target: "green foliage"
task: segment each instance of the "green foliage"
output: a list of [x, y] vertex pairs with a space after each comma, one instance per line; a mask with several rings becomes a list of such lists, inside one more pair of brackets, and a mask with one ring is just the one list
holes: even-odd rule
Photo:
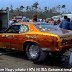
[[38, 16], [38, 18], [49, 18], [53, 16], [61, 14], [60, 13], [60, 11], [63, 7], [63, 9], [67, 6], [65, 5], [59, 5], [55, 7], [51, 8], [50, 8], [46, 6], [45, 5], [44, 9], [42, 9], [38, 7], [39, 3], [37, 2], [34, 3], [30, 6], [26, 6], [26, 7], [22, 5], [21, 6], [16, 8], [17, 9], [13, 9], [13, 6], [11, 4], [10, 10], [8, 7], [5, 9], [9, 9], [10, 12], [10, 18], [13, 16], [19, 16], [17, 15], [26, 16], [28, 18], [33, 18], [33, 14], [37, 14]]

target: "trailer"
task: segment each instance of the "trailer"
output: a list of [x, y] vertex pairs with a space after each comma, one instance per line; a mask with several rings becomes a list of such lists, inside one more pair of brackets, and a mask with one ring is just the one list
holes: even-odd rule
[[8, 28], [9, 15], [9, 11], [7, 10], [0, 10], [0, 31]]

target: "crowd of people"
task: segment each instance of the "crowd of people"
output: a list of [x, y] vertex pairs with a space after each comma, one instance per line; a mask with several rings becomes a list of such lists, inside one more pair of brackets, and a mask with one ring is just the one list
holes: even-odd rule
[[44, 21], [47, 23], [56, 25], [61, 24], [59, 23], [61, 22], [59, 18], [57, 21], [55, 21], [51, 18], [48, 18]]
[[[41, 22], [45, 22], [49, 24], [58, 25], [59, 25], [59, 27], [64, 29], [71, 30], [72, 30], [72, 21], [70, 20], [71, 19], [66, 16], [64, 16], [64, 18], [61, 22], [60, 18], [56, 21], [55, 22], [52, 18], [42, 19]], [[9, 26], [14, 23], [18, 22], [18, 19], [17, 21], [14, 17], [11, 21], [10, 19], [9, 25], [10, 24]], [[38, 21], [37, 15], [33, 15], [33, 19], [31, 21], [35, 22], [39, 22]], [[28, 18], [27, 21], [25, 17], [21, 20], [25, 21], [30, 22], [30, 20]]]

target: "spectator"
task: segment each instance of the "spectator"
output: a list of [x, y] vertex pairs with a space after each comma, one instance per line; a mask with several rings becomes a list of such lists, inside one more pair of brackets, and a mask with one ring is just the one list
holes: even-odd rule
[[61, 23], [59, 27], [65, 29], [69, 30], [70, 28], [69, 29], [70, 22], [68, 20], [67, 16], [64, 16], [64, 19]]
[[67, 21], [70, 22], [70, 18], [67, 18]]
[[70, 29], [71, 31], [72, 29], [72, 22], [70, 22], [70, 18], [68, 18], [68, 20], [70, 23], [69, 27]]
[[72, 30], [72, 22], [70, 22], [70, 30]]
[[61, 22], [60, 17], [57, 21], [57, 25], [59, 25]]
[[26, 17], [24, 15], [22, 18], [23, 21], [26, 21]]
[[48, 23], [49, 23], [50, 19], [45, 19], [45, 22]]
[[51, 22], [49, 23], [54, 25], [54, 21], [51, 17], [50, 21]]
[[37, 14], [34, 14], [33, 17], [33, 22], [37, 22]]

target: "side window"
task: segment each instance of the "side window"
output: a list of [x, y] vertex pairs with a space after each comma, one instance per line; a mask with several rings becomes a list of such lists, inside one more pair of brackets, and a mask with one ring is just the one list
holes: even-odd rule
[[28, 26], [26, 25], [22, 25], [20, 28], [20, 33], [27, 32], [28, 30]]
[[10, 27], [4, 32], [7, 33], [19, 33], [20, 27], [20, 25], [14, 25]]

